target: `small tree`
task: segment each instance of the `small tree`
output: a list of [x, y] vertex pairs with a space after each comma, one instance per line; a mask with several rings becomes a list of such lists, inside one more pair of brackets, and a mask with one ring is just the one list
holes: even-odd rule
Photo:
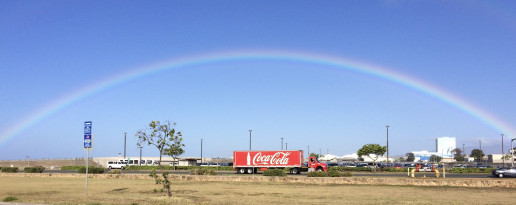
[[478, 149], [473, 149], [470, 155], [470, 157], [474, 157], [475, 161], [480, 162], [482, 161], [482, 159], [485, 155], [482, 150]]
[[414, 162], [415, 158], [414, 154], [412, 153], [406, 153], [407, 158], [406, 161], [409, 162]]
[[454, 153], [455, 157], [453, 158], [457, 161], [464, 161], [465, 159], [462, 153], [462, 150], [460, 148], [456, 148], [452, 150], [452, 153]]
[[375, 162], [378, 158], [378, 157], [383, 155], [386, 151], [386, 147], [385, 146], [381, 146], [378, 144], [367, 144], [365, 145], [357, 151], [357, 154], [359, 157], [366, 156], [373, 160], [373, 164], [375, 167]]
[[156, 179], [156, 183], [162, 183], [167, 190], [168, 196], [172, 196], [170, 189], [170, 183], [167, 176], [169, 173], [163, 172], [163, 168], [161, 164], [163, 154], [177, 156], [183, 153], [182, 146], [185, 145], [181, 143], [182, 139], [181, 135], [182, 136], [181, 132], [176, 132], [175, 127], [176, 123], [170, 123], [169, 121], [165, 121], [163, 124], [159, 121], [151, 121], [148, 128], [137, 131], [136, 136], [138, 137], [138, 141], [137, 145], [142, 147], [142, 144], [153, 145], [158, 149], [160, 155], [159, 164], [160, 169], [162, 173], [163, 179], [159, 179], [155, 173], [153, 177]]
[[313, 157], [319, 158], [324, 156], [325, 155], [321, 155], [314, 153], [310, 153], [310, 155], [308, 156]]
[[441, 162], [442, 158], [442, 157], [435, 155], [431, 155], [429, 160], [431, 161], [429, 162], [437, 162], [437, 163]]

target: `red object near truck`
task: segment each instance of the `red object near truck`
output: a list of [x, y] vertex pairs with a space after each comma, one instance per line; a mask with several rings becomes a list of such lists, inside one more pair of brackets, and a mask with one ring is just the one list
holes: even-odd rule
[[327, 171], [327, 165], [318, 161], [316, 157], [310, 157], [306, 166], [304, 162], [303, 151], [301, 150], [281, 150], [279, 151], [234, 151], [233, 156], [233, 167], [238, 173], [243, 174], [249, 174], [256, 173], [258, 170], [275, 169], [291, 168], [290, 171], [293, 174], [299, 174], [300, 172], [313, 171]]

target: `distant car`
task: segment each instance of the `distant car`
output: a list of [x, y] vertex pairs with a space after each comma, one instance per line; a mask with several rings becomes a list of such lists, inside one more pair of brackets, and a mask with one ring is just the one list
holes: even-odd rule
[[109, 161], [107, 164], [108, 169], [121, 169], [123, 170], [126, 166], [127, 168], [127, 164], [126, 162], [116, 161]]
[[419, 167], [419, 172], [432, 172], [432, 167], [428, 166], [424, 166], [420, 168]]
[[[220, 166], [216, 163], [209, 163], [208, 166]], [[201, 164], [201, 166], [202, 166], [202, 165]]]
[[487, 168], [487, 165], [476, 165], [476, 168]]
[[209, 164], [207, 163], [202, 163], [198, 166], [209, 166]]
[[498, 168], [500, 169], [493, 170], [492, 174], [501, 178], [506, 177], [516, 177], [516, 168], [508, 168], [504, 167], [502, 168]]

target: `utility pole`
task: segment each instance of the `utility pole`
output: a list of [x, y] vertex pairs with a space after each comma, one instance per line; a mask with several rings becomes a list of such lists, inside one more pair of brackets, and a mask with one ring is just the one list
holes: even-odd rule
[[250, 151], [251, 149], [251, 140], [252, 134], [252, 130], [249, 130], [250, 135], [248, 136], [250, 136], [249, 149]]
[[465, 144], [463, 144], [463, 156], [465, 161], [465, 154], [466, 156], [465, 147], [464, 149]]
[[124, 160], [126, 157], [126, 134], [128, 133], [124, 132]]
[[506, 166], [505, 165], [505, 161], [504, 148], [503, 137], [504, 139], [504, 134], [501, 134], [502, 140], [502, 152], [503, 166], [502, 167]]
[[142, 157], [142, 146], [139, 146], [140, 150], [140, 155], [139, 166], [141, 166], [142, 162], [141, 163]]
[[388, 133], [389, 125], [386, 125], [387, 135], [387, 165], [389, 162], [389, 142], [388, 135], [389, 131]]

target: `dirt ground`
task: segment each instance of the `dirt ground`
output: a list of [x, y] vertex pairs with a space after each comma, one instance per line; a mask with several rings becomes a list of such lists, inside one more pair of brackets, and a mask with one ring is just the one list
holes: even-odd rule
[[449, 187], [398, 186], [376, 185], [353, 185], [288, 183], [254, 182], [213, 182], [191, 181], [173, 181], [171, 187], [173, 196], [169, 197], [163, 192], [159, 191], [162, 187], [149, 178], [130, 179], [124, 178], [112, 179], [90, 178], [88, 185], [88, 192], [86, 196], [85, 178], [55, 177], [18, 177], [0, 176], [0, 201], [10, 196], [17, 198], [16, 203], [57, 204], [268, 204], [272, 203], [293, 204], [321, 204], [326, 203], [337, 204], [514, 204], [516, 200], [516, 188], [483, 188]]

